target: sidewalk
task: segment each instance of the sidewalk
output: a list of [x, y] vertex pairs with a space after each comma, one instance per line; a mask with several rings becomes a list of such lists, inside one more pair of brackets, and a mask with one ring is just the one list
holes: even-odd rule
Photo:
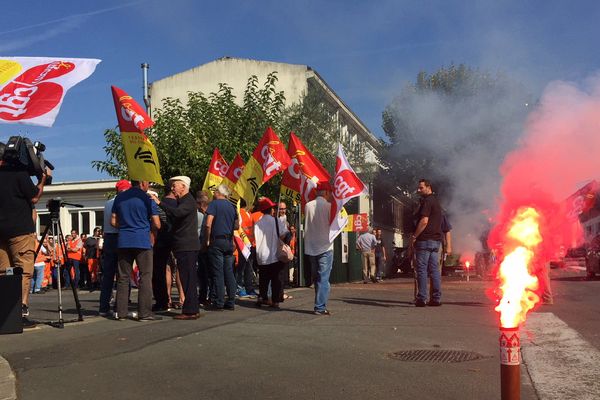
[[[17, 376], [17, 389], [20, 399], [120, 398], [237, 399], [241, 398], [304, 399], [362, 399], [379, 397], [405, 399], [500, 399], [500, 374], [497, 319], [492, 303], [485, 295], [488, 282], [444, 280], [443, 307], [417, 308], [412, 305], [413, 291], [412, 279], [404, 278], [377, 284], [345, 284], [333, 286], [329, 307], [333, 317], [312, 315], [313, 290], [304, 288], [290, 291], [294, 298], [283, 303], [281, 312], [255, 308], [253, 301], [241, 301], [234, 312], [209, 312], [197, 321], [176, 321], [169, 318], [156, 322], [114, 321], [88, 315], [83, 322], [67, 324], [63, 330], [44, 326], [20, 335], [0, 336], [0, 352], [10, 363]], [[392, 354], [407, 350], [456, 350], [476, 353], [480, 358], [472, 361], [451, 363], [399, 361]], [[56, 302], [54, 293], [32, 297], [32, 317], [51, 319]], [[537, 399], [524, 365], [522, 371], [522, 399]], [[95, 314], [98, 297], [98, 292], [80, 294], [87, 314]], [[67, 293], [65, 310], [73, 310], [72, 299]]]

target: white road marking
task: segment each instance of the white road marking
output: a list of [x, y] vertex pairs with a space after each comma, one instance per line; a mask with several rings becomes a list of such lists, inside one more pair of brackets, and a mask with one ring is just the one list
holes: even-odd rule
[[573, 400], [595, 400], [600, 398], [600, 351], [584, 339], [581, 335], [552, 313], [530, 313], [522, 331], [522, 355], [540, 400], [568, 399]]

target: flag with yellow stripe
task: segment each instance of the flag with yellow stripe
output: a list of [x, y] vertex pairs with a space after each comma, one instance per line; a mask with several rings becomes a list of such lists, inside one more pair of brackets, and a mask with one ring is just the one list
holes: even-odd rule
[[129, 178], [133, 180], [142, 181], [148, 181], [163, 184], [158, 157], [155, 148], [143, 131], [155, 124], [138, 103], [124, 91], [112, 85], [112, 93], [117, 115], [122, 142], [125, 154]]

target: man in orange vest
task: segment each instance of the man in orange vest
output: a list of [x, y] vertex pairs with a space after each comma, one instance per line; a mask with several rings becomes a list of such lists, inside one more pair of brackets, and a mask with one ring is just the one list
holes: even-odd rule
[[[80, 238], [79, 238], [77, 230], [72, 229], [71, 233], [71, 237], [67, 242], [67, 254], [68, 262], [66, 266], [65, 278], [65, 287], [68, 288], [73, 284], [77, 289], [78, 285], [80, 276], [80, 266], [82, 259], [82, 252], [83, 244]], [[74, 271], [74, 277], [73, 282], [71, 282], [71, 267]]]

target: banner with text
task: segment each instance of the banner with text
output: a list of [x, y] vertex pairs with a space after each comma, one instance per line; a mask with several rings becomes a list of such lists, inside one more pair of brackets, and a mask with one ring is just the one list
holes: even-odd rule
[[351, 214], [347, 215], [348, 221], [343, 230], [345, 232], [367, 232], [369, 225], [369, 218], [367, 213], [362, 213], [358, 214]]

